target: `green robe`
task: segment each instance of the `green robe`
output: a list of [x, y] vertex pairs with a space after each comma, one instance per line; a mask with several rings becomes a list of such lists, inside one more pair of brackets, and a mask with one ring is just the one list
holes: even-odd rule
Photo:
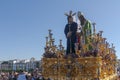
[[88, 49], [91, 50], [92, 48], [91, 44], [90, 46], [92, 32], [91, 28], [91, 24], [90, 21], [87, 20], [83, 26], [83, 35], [85, 40], [85, 44], [88, 45]]

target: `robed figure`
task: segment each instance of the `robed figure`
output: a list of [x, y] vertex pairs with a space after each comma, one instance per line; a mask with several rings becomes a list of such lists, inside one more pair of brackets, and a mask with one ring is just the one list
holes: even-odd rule
[[67, 18], [68, 22], [65, 27], [64, 32], [67, 39], [67, 46], [66, 55], [71, 54], [71, 53], [74, 54], [75, 52], [75, 47], [76, 39], [77, 27], [77, 23], [73, 21], [73, 15], [68, 15]]
[[81, 33], [83, 37], [83, 44], [87, 45], [88, 51], [91, 50], [92, 50], [92, 46], [90, 44], [92, 40], [91, 38], [92, 34], [91, 25], [90, 21], [85, 18], [82, 12], [78, 12], [78, 18], [80, 21], [82, 28]]

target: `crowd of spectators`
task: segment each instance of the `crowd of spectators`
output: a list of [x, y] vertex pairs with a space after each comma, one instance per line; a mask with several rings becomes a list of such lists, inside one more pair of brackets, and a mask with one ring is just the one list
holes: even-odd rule
[[[42, 75], [40, 71], [36, 70], [30, 71], [32, 72], [28, 72], [21, 70], [20, 71], [16, 72], [18, 71], [6, 72], [2, 72], [1, 70], [0, 75], [0, 80], [41, 80], [46, 80]], [[51, 79], [48, 79], [47, 80], [49, 80]]]
[[[44, 78], [40, 71], [38, 70], [34, 70], [30, 72], [25, 71], [21, 70], [19, 71], [6, 72], [2, 72], [1, 70], [0, 75], [0, 80], [52, 80], [50, 78], [46, 79], [44, 79]], [[118, 79], [116, 80], [120, 80], [120, 74], [118, 70]]]

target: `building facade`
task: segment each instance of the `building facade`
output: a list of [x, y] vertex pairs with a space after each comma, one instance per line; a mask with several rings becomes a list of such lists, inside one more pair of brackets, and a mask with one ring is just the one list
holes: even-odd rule
[[34, 59], [36, 58], [30, 58], [32, 59], [27, 59], [21, 60], [17, 59], [6, 61], [0, 61], [0, 68], [1, 72], [3, 70], [11, 70], [15, 71], [20, 70], [30, 71], [34, 69], [39, 68], [40, 63], [39, 59], [38, 61]]

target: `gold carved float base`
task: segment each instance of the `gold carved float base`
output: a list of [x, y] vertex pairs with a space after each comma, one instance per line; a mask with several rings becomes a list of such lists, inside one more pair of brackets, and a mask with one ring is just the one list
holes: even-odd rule
[[108, 61], [103, 61], [101, 57], [89, 57], [73, 58], [70, 56], [66, 58], [43, 58], [42, 61], [42, 74], [47, 80], [47, 78], [51, 78], [53, 80], [116, 80], [117, 78], [116, 70], [115, 69], [114, 64], [112, 64]]

